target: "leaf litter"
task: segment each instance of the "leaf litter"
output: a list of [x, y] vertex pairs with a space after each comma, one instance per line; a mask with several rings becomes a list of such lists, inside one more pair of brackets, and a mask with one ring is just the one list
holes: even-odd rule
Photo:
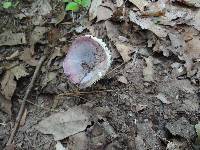
[[[30, 2], [19, 2], [19, 10], [14, 13], [13, 17], [8, 16], [12, 11], [3, 10], [0, 21], [2, 25], [0, 33], [0, 62], [1, 74], [0, 108], [4, 113], [0, 112], [0, 122], [11, 123], [10, 118], [5, 115], [17, 116], [21, 100], [33, 75], [33, 70], [39, 65], [39, 60], [43, 55], [47, 57], [35, 82], [26, 103], [25, 111], [21, 113], [20, 128], [14, 138], [17, 148], [32, 149], [50, 149], [54, 148], [59, 149], [119, 149], [152, 149], [156, 147], [160, 149], [174, 149], [179, 146], [190, 150], [192, 145], [198, 147], [199, 131], [198, 127], [199, 93], [199, 79], [200, 75], [199, 58], [200, 4], [198, 0], [162, 0], [154, 1], [146, 0], [112, 1], [92, 0], [88, 13], [81, 10], [73, 13], [64, 11], [65, 4], [61, 2], [48, 0]], [[72, 85], [63, 73], [62, 64], [64, 54], [68, 54], [71, 43], [79, 36], [87, 35], [89, 34], [102, 40], [112, 52], [112, 64], [106, 75], [86, 89], [78, 89], [76, 85]], [[0, 126], [0, 149], [5, 147], [10, 132], [10, 126]], [[92, 111], [83, 110], [80, 104], [87, 104], [92, 106]], [[54, 140], [49, 136], [43, 134], [53, 134]], [[26, 130], [26, 135], [21, 133]]]

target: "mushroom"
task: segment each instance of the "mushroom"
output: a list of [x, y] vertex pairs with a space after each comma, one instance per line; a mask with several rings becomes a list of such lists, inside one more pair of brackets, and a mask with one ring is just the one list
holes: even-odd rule
[[63, 63], [64, 72], [69, 80], [74, 84], [75, 84], [80, 88], [85, 88], [90, 86], [100, 79], [105, 75], [109, 68], [111, 64], [111, 54], [110, 50], [106, 47], [106, 45], [102, 40], [97, 38], [90, 35], [86, 35], [84, 36], [78, 37], [72, 44], [68, 51]]

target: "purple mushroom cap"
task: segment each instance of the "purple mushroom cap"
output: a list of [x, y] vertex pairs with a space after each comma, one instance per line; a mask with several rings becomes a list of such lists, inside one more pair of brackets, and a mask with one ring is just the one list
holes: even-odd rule
[[109, 68], [111, 63], [111, 59], [110, 52], [105, 45], [101, 40], [89, 35], [85, 35], [87, 36], [82, 36], [76, 39], [72, 44], [68, 51], [63, 63], [64, 72], [68, 78], [71, 82], [77, 85], [81, 88], [85, 88], [90, 86], [104, 76]]

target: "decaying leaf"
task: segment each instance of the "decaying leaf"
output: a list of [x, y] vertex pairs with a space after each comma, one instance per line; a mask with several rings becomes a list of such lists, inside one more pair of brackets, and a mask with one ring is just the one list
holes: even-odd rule
[[90, 7], [89, 12], [89, 19], [90, 21], [96, 18], [97, 16], [97, 8], [102, 4], [102, 0], [93, 0]]
[[57, 74], [57, 72], [48, 72], [45, 76], [44, 80], [42, 82], [42, 86], [44, 87], [51, 81], [56, 78]]
[[5, 97], [6, 99], [11, 100], [12, 97], [16, 88], [16, 81], [14, 79], [14, 74], [10, 71], [8, 70], [3, 77], [2, 81], [1, 82], [1, 87], [2, 93]]
[[107, 33], [108, 38], [111, 40], [114, 45], [124, 61], [124, 62], [128, 62], [131, 58], [129, 55], [129, 54], [133, 53], [134, 49], [132, 45], [130, 43], [126, 42], [122, 42], [119, 30], [118, 29], [119, 27], [118, 26], [113, 24], [112, 22], [108, 21], [105, 22]]
[[173, 0], [171, 1], [176, 1], [184, 4], [189, 6], [196, 7], [200, 7], [200, 1], [198, 0]]
[[153, 76], [154, 75], [153, 62], [152, 63], [153, 59], [150, 55], [148, 58], [145, 58], [146, 64], [147, 65], [143, 70], [144, 81], [149, 81], [147, 82], [154, 81]]
[[22, 60], [26, 63], [31, 66], [37, 66], [38, 64], [38, 60], [36, 60], [32, 54], [32, 49], [28, 48], [25, 48], [20, 57], [20, 60]]
[[30, 41], [32, 46], [34, 46], [34, 44], [40, 41], [43, 37], [44, 33], [45, 33], [49, 30], [45, 27], [42, 27], [36, 26], [32, 33]]
[[74, 135], [69, 137], [68, 149], [69, 148], [71, 150], [88, 150], [89, 148], [89, 141], [88, 137], [87, 137], [85, 132], [81, 132], [79, 133], [78, 133]]
[[15, 76], [17, 80], [21, 78], [22, 77], [24, 77], [30, 74], [26, 72], [26, 68], [22, 65], [17, 65], [19, 66], [14, 67], [10, 70], [14, 76]]
[[11, 107], [12, 105], [10, 100], [7, 100], [0, 92], [0, 110], [1, 110], [5, 112], [10, 115], [11, 115]]
[[128, 62], [131, 58], [129, 55], [130, 53], [133, 48], [132, 49], [131, 45], [127, 44], [128, 43], [116, 42], [115, 45], [118, 51], [122, 57], [124, 61], [124, 62]]
[[12, 33], [12, 31], [6, 31], [0, 34], [0, 46], [6, 45], [9, 46], [24, 44], [25, 44], [27, 43], [26, 38], [24, 33]]
[[36, 2], [35, 0], [33, 4], [32, 2], [32, 6], [31, 9], [30, 9], [28, 14], [26, 15], [30, 16], [37, 15], [35, 14], [43, 16], [49, 14], [51, 12], [52, 8], [49, 2], [49, 0], [36, 0]]
[[143, 18], [135, 12], [131, 11], [130, 12], [129, 16], [130, 20], [131, 21], [139, 26], [143, 29], [146, 29], [152, 31], [156, 36], [157, 34], [157, 36], [162, 38], [167, 36], [167, 33], [170, 31], [168, 31], [164, 28], [157, 24], [155, 24], [151, 18]]
[[43, 120], [38, 124], [37, 129], [41, 132], [45, 134], [53, 134], [55, 140], [61, 140], [65, 138], [80, 132], [86, 129], [86, 127], [90, 124], [89, 119], [89, 115], [87, 111], [80, 107], [74, 107], [65, 112], [61, 112], [54, 114]]
[[51, 66], [52, 62], [56, 57], [60, 57], [64, 55], [63, 54], [60, 48], [59, 47], [55, 47], [55, 48], [53, 52], [50, 57], [48, 62], [47, 65], [49, 68]]
[[126, 78], [127, 77], [121, 76], [119, 76], [117, 80], [122, 83], [127, 84], [128, 84], [128, 82]]
[[110, 8], [102, 6], [99, 6], [97, 9], [97, 22], [105, 20], [107, 20], [112, 17], [113, 13], [113, 12]]
[[158, 16], [156, 17], [160, 16], [163, 16], [165, 13], [165, 9], [166, 5], [165, 7], [166, 0], [160, 0], [162, 1], [152, 2], [150, 3], [144, 7], [145, 9], [142, 13], [143, 15], [148, 16]]
[[68, 149], [64, 147], [60, 141], [57, 141], [56, 147], [55, 145], [56, 150], [66, 150]]
[[128, 0], [135, 5], [140, 11], [144, 11], [145, 8], [148, 4], [149, 3], [145, 0]]

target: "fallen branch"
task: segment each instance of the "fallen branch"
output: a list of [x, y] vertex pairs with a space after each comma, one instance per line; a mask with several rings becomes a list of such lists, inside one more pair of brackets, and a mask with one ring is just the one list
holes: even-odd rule
[[46, 58], [44, 55], [43, 58], [42, 56], [37, 67], [36, 68], [31, 81], [26, 92], [21, 104], [20, 109], [17, 116], [15, 124], [11, 132], [10, 136], [6, 145], [8, 146], [11, 145], [15, 134], [16, 133], [19, 126], [20, 121], [24, 112], [26, 102], [27, 98], [28, 97], [31, 90], [32, 89], [37, 76], [43, 63]]

